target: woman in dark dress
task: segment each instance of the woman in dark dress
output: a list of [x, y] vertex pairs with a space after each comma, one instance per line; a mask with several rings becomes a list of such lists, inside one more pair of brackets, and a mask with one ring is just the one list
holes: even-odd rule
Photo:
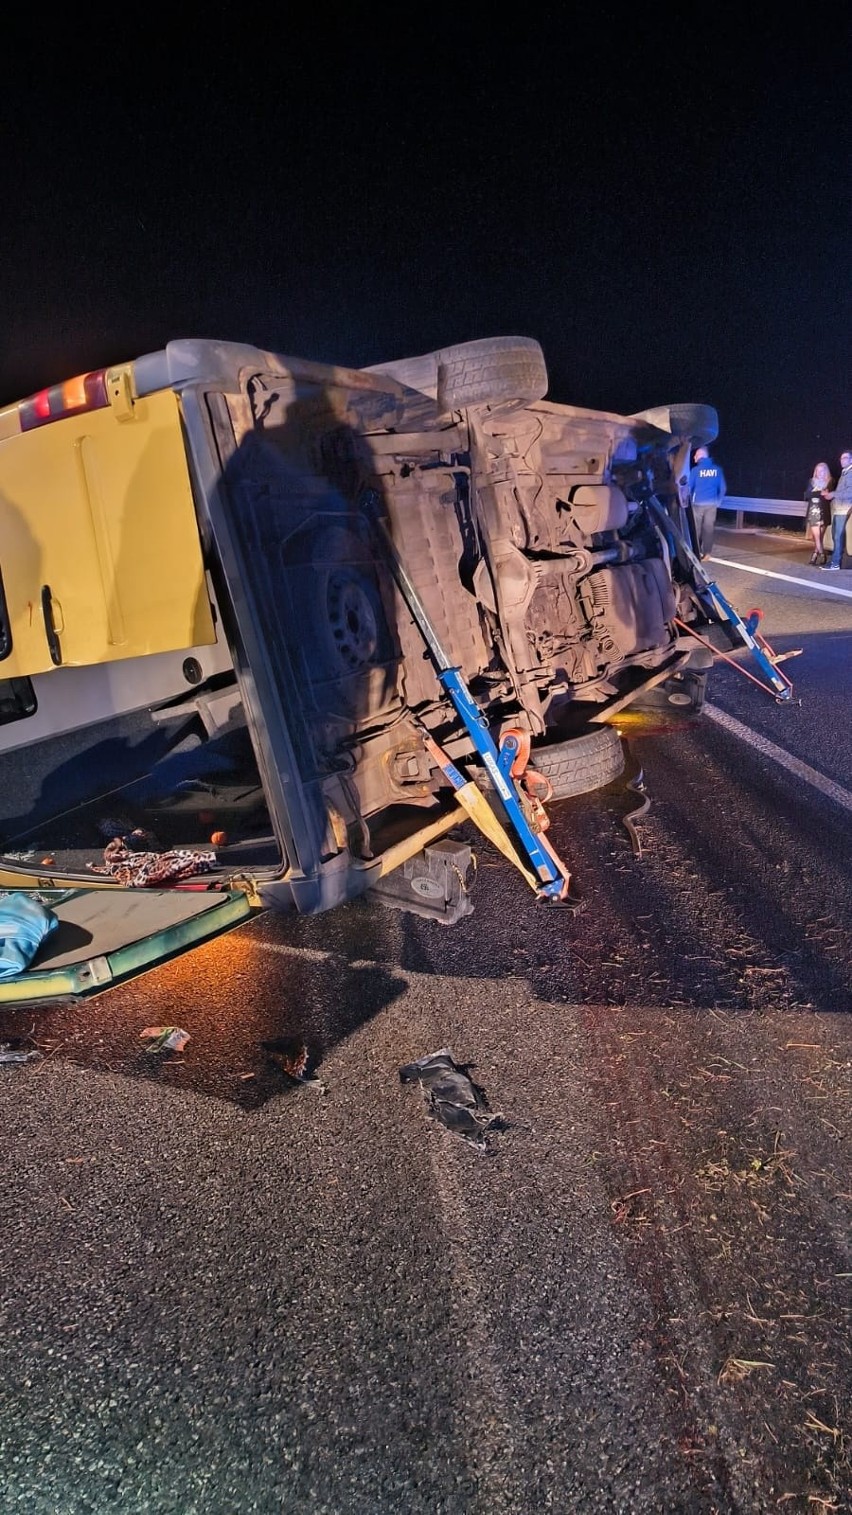
[[809, 561], [811, 565], [820, 566], [826, 562], [826, 554], [823, 543], [825, 528], [830, 519], [830, 502], [826, 495], [832, 486], [830, 471], [826, 462], [819, 462], [815, 466], [810, 480], [804, 494], [807, 509], [805, 523], [814, 543], [814, 551]]

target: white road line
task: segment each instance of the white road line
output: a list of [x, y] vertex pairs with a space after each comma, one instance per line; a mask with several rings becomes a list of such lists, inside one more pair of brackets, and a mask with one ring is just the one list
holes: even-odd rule
[[261, 940], [254, 943], [255, 948], [291, 957], [318, 963], [329, 963], [342, 955], [336, 952], [297, 946], [287, 943], [273, 942]]
[[711, 555], [706, 561], [713, 563], [734, 568], [749, 573], [781, 580], [810, 589], [852, 599], [852, 589], [846, 589], [831, 583], [827, 583], [822, 580], [804, 580], [794, 575], [763, 569], [732, 560], [727, 560]]
[[777, 763], [793, 775], [809, 784], [852, 814], [852, 793], [754, 731], [712, 704], [705, 703], [704, 712], [708, 718], [737, 738], [749, 744], [759, 752]]

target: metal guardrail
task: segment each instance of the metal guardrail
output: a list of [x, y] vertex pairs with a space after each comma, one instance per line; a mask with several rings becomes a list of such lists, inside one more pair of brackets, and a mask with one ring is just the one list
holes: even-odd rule
[[742, 529], [746, 515], [760, 515], [776, 517], [796, 517], [803, 527], [806, 508], [804, 499], [798, 500], [750, 497], [737, 497], [728, 495], [720, 509], [721, 513], [734, 512], [736, 529]]

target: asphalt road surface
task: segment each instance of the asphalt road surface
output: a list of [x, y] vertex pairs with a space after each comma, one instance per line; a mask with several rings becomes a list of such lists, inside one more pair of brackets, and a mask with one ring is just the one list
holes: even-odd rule
[[[0, 1510], [3, 1515], [282, 1515], [414, 1515], [565, 1515], [851, 1511], [850, 1144], [852, 841], [852, 597], [829, 593], [799, 537], [718, 534], [713, 572], [741, 611], [761, 603], [772, 646], [803, 653], [786, 663], [796, 697], [782, 706], [742, 675], [748, 659], [714, 670], [711, 711], [680, 732], [624, 727], [650, 806], [631, 837], [623, 821], [639, 800], [622, 787], [553, 808], [553, 840], [572, 868], [583, 904], [576, 914], [548, 913], [498, 855], [478, 844], [472, 915], [450, 929], [362, 901], [308, 921], [265, 915], [185, 957], [81, 1005], [0, 1012], [0, 1038], [33, 1032], [43, 1058], [0, 1068], [3, 1183], [0, 1192]], [[419, 1085], [400, 1081], [399, 1067], [445, 1046], [466, 1066], [499, 1120], [477, 1148], [430, 1117]], [[318, 1077], [299, 1084], [263, 1054], [264, 1039], [303, 1038]], [[181, 1055], [149, 1055], [138, 1037], [147, 1024], [180, 1024], [192, 1038]]]

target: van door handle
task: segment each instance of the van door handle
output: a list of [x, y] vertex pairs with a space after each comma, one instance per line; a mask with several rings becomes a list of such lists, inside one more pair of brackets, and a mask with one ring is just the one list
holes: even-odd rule
[[49, 586], [44, 584], [41, 591], [41, 603], [47, 641], [51, 659], [55, 666], [61, 666], [62, 660], [61, 644], [57, 633], [54, 620], [52, 595]]

